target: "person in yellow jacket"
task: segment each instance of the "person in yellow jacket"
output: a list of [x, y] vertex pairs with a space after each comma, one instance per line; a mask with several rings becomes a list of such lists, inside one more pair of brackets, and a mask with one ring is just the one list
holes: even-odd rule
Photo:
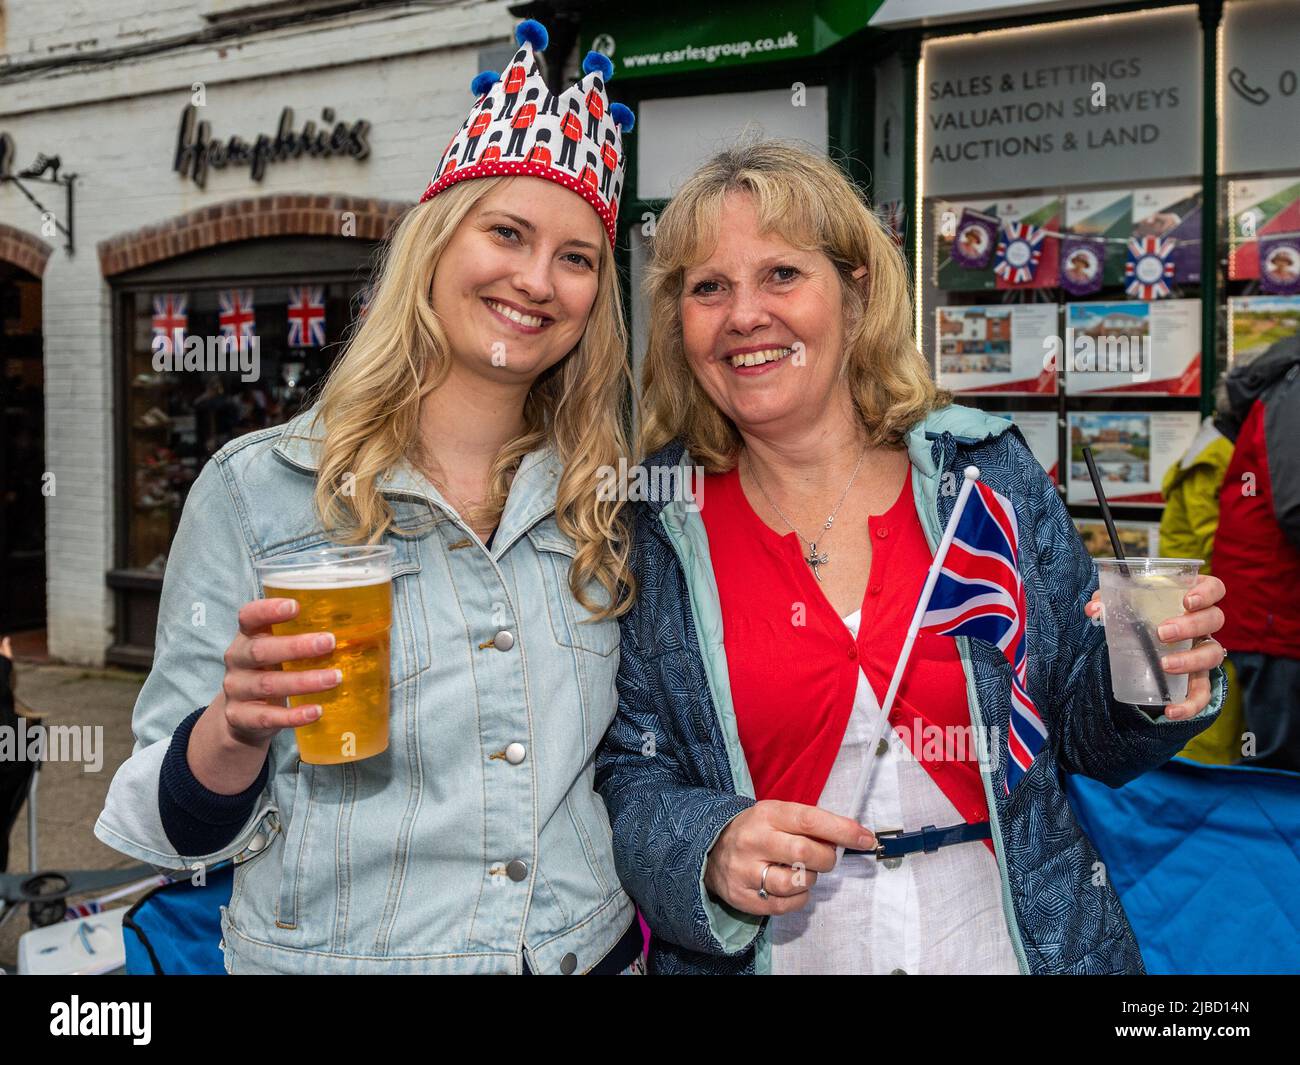
[[[1219, 518], [1219, 493], [1234, 450], [1234, 441], [1239, 421], [1225, 412], [1204, 420], [1195, 438], [1182, 458], [1166, 472], [1161, 489], [1165, 504], [1159, 531], [1159, 552], [1162, 557], [1206, 559], [1201, 571], [1207, 574]], [[1236, 764], [1240, 759], [1244, 719], [1235, 674], [1226, 659], [1224, 665], [1227, 676], [1227, 693], [1219, 719], [1187, 744], [1179, 755], [1206, 764]], [[1219, 396], [1219, 411], [1224, 412], [1227, 405], [1226, 392]]]

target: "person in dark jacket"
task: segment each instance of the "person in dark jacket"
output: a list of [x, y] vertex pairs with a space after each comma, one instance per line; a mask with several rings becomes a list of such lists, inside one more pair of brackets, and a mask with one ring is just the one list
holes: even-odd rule
[[[1117, 787], [1164, 762], [1215, 719], [1223, 702], [1220, 581], [1203, 575], [1183, 599], [1184, 613], [1161, 622], [1161, 640], [1193, 639], [1190, 651], [1166, 654], [1165, 671], [1190, 675], [1184, 702], [1145, 708], [1115, 701], [1096, 600], [1097, 572], [1051, 482], [1008, 421], [946, 401], [914, 343], [905, 264], [889, 234], [833, 162], [770, 141], [723, 152], [685, 182], [656, 225], [641, 433], [649, 498], [635, 504], [631, 564], [639, 593], [622, 623], [617, 715], [596, 758], [596, 783], [609, 809], [618, 873], [653, 932], [649, 963], [654, 973], [1142, 973], [1142, 956], [1117, 894], [1068, 802], [1064, 775], [1078, 772]], [[1017, 543], [1017, 614], [1025, 625], [1024, 682], [1042, 732], [1038, 753], [1008, 752], [1014, 676], [1005, 651], [984, 640], [922, 633], [886, 720], [880, 706], [966, 466], [1001, 499], [1003, 536]], [[976, 753], [929, 742], [973, 731]], [[704, 493], [683, 493], [699, 464]]]
[[[10, 834], [23, 804], [36, 763], [23, 757], [0, 758], [0, 874], [7, 870]], [[18, 706], [14, 693], [15, 685], [11, 639], [6, 635], [0, 641], [0, 728], [13, 734], [18, 732]], [[11, 744], [8, 749], [18, 753]]]
[[1226, 379], [1230, 409], [1217, 420], [1220, 430], [1236, 442], [1220, 495], [1220, 517], [1211, 566], [1228, 588], [1222, 604], [1228, 619], [1220, 635], [1239, 678], [1246, 731], [1242, 764], [1300, 771], [1300, 336], [1280, 340], [1251, 362], [1233, 370]]

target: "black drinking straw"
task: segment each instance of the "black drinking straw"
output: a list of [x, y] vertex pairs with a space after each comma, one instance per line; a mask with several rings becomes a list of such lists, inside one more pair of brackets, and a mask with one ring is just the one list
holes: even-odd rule
[[[1083, 446], [1082, 451], [1107, 531], [1117, 560], [1124, 560], [1126, 557], [1114, 523], [1090, 446]], [[1169, 704], [1172, 700], [1165, 674], [1149, 632], [1140, 622], [1135, 621], [1133, 627], [1159, 686], [1159, 694], [1163, 703]], [[1126, 567], [1118, 567], [1126, 580], [1132, 580], [1132, 575]]]

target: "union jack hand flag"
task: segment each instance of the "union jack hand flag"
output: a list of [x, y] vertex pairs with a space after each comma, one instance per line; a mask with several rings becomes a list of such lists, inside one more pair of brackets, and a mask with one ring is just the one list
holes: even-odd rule
[[950, 545], [921, 620], [920, 628], [946, 636], [966, 636], [996, 645], [1013, 667], [1006, 789], [1008, 795], [1019, 782], [1046, 741], [1047, 729], [1027, 690], [1026, 596], [1018, 567], [1018, 525], [1012, 503], [981, 482], [975, 482], [956, 524]]

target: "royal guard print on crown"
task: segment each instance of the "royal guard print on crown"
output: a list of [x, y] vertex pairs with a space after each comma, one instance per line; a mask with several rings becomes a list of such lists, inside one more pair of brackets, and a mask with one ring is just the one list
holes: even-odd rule
[[545, 50], [549, 38], [542, 24], [529, 18], [518, 25], [515, 36], [519, 46], [502, 76], [491, 70], [477, 75], [470, 84], [476, 99], [464, 123], [443, 151], [421, 203], [462, 180], [493, 176], [534, 176], [560, 183], [584, 198], [597, 211], [612, 244], [615, 240], [618, 203], [626, 165], [622, 136], [633, 129], [635, 118], [629, 107], [608, 101], [607, 85], [614, 72], [612, 62], [599, 52], [589, 52], [583, 62], [583, 79], [555, 94], [543, 79], [537, 55]]

